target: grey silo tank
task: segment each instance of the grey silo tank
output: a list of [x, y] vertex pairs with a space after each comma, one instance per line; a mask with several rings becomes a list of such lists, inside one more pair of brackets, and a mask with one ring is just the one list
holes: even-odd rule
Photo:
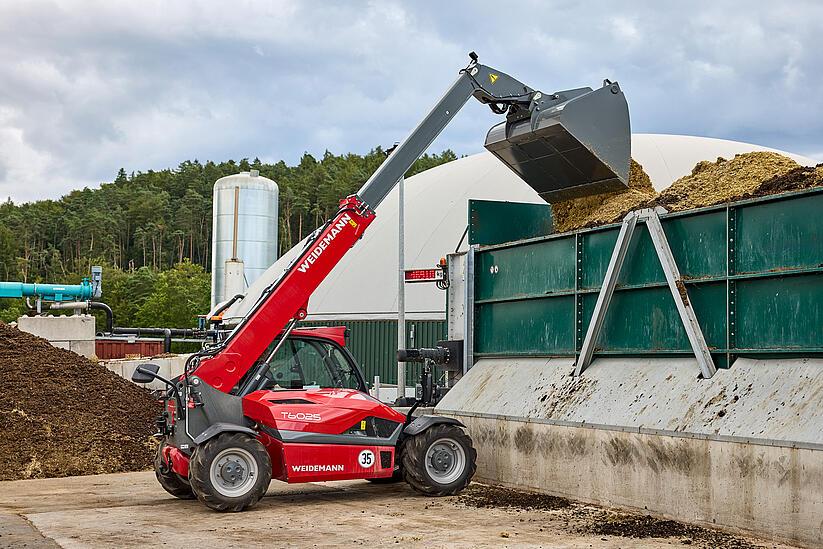
[[243, 262], [245, 278], [244, 288], [253, 283], [278, 257], [278, 210], [279, 188], [273, 180], [260, 176], [256, 170], [223, 177], [214, 183], [213, 193], [212, 271], [211, 306], [233, 297], [226, 294], [225, 281], [225, 262], [234, 256]]

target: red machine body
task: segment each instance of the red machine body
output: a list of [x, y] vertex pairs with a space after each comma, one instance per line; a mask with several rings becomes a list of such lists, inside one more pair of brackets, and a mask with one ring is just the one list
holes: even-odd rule
[[[401, 426], [405, 420], [405, 416], [367, 395], [351, 389], [319, 389], [315, 390], [279, 392], [259, 391], [244, 397], [243, 408], [246, 416], [257, 421], [261, 428], [261, 439], [272, 460], [273, 478], [291, 483], [317, 481], [389, 477], [394, 473], [395, 446], [387, 444], [357, 444], [357, 434], [342, 435], [353, 428], [357, 429], [366, 422], [376, 417]], [[266, 427], [289, 432], [349, 436], [352, 444], [326, 444], [285, 442], [269, 435]], [[302, 400], [306, 403], [295, 403]]]
[[[406, 416], [362, 391], [344, 388], [311, 388], [296, 390], [257, 390], [242, 397], [242, 415], [256, 424], [260, 442], [265, 446], [272, 463], [272, 478], [290, 483], [391, 477], [395, 468], [395, 446], [386, 439], [382, 441], [375, 441], [367, 433], [368, 422], [381, 421], [385, 427], [382, 434], [387, 435], [404, 424]], [[295, 328], [289, 336], [291, 340], [321, 341], [341, 349], [345, 347], [347, 328], [343, 326]], [[188, 479], [190, 455], [173, 446], [163, 446], [163, 457], [175, 473]], [[175, 405], [169, 401], [169, 418], [174, 421]], [[329, 443], [323, 444], [323, 437], [328, 437]]]
[[[389, 429], [400, 429], [406, 420], [405, 415], [362, 392], [351, 389], [321, 389], [287, 391], [260, 390], [242, 398], [243, 415], [256, 423], [259, 433], [258, 438], [266, 448], [272, 463], [272, 478], [291, 483], [391, 477], [395, 467], [395, 445], [388, 441], [376, 442], [366, 434], [367, 423], [381, 420]], [[165, 446], [163, 450], [165, 461], [170, 464], [173, 471], [187, 479], [189, 474], [189, 456], [174, 446]], [[313, 338], [318, 336], [317, 330], [308, 331]], [[323, 436], [329, 437], [329, 444], [322, 443]], [[341, 437], [347, 437], [349, 443], [342, 443]]]

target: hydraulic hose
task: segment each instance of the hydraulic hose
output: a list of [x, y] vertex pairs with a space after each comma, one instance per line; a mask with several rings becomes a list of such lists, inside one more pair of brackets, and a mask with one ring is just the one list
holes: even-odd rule
[[216, 310], [212, 314], [212, 316], [220, 316], [223, 312], [240, 299], [244, 298], [245, 294], [236, 294], [231, 298], [224, 303]]

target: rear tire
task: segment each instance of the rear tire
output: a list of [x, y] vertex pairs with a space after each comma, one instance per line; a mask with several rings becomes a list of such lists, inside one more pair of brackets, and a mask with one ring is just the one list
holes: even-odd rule
[[170, 494], [179, 499], [194, 499], [195, 497], [189, 482], [172, 470], [170, 464], [166, 463], [162, 453], [163, 449], [167, 444], [161, 443], [158, 447], [154, 462], [156, 478], [161, 486]]
[[402, 458], [403, 470], [406, 482], [415, 490], [428, 496], [445, 496], [457, 494], [468, 485], [476, 470], [476, 451], [473, 447], [471, 439], [462, 429], [455, 425], [439, 424], [411, 437], [404, 442]]
[[264, 446], [256, 439], [244, 433], [223, 433], [198, 446], [195, 450], [190, 463], [190, 478], [191, 486], [198, 499], [211, 509], [222, 512], [238, 512], [253, 506], [263, 497], [271, 481], [272, 469], [270, 458]]

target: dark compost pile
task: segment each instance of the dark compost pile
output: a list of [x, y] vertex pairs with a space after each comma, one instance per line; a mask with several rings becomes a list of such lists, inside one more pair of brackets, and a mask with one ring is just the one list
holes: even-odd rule
[[151, 467], [155, 444], [151, 436], [154, 430], [154, 420], [160, 410], [158, 403], [147, 391], [109, 371], [104, 367], [70, 351], [54, 347], [45, 340], [0, 323], [0, 480], [70, 476], [143, 470]]

